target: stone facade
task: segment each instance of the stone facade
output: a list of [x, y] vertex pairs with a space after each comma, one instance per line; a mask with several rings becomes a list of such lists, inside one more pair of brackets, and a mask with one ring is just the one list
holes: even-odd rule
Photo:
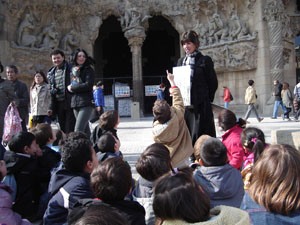
[[[4, 65], [13, 64], [18, 65], [22, 79], [30, 83], [32, 79], [32, 74], [37, 70], [46, 70], [52, 65], [48, 54], [52, 49], [59, 48], [65, 51], [68, 57], [78, 45], [92, 54], [95, 41], [100, 34], [99, 30], [104, 20], [112, 15], [118, 18], [132, 54], [133, 100], [143, 106], [143, 93], [142, 54], [141, 49], [146, 36], [149, 18], [157, 15], [166, 18], [180, 35], [187, 30], [193, 29], [200, 34], [200, 49], [203, 53], [212, 57], [219, 80], [219, 88], [215, 98], [215, 103], [222, 104], [222, 86], [227, 86], [235, 98], [230, 106], [238, 108], [244, 104], [244, 93], [249, 79], [255, 80], [258, 97], [259, 111], [270, 115], [273, 102], [271, 95], [273, 79], [289, 82], [292, 89], [296, 82], [294, 38], [300, 31], [300, 15], [296, 10], [296, 1], [284, 0], [128, 0], [45, 0], [41, 1], [19, 0], [0, 0], [0, 59]], [[181, 55], [185, 55], [182, 48]]]

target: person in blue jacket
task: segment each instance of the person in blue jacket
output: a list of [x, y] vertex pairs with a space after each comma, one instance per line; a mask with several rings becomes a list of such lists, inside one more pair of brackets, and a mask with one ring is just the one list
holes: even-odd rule
[[104, 98], [104, 85], [102, 81], [98, 81], [96, 85], [94, 86], [93, 91], [93, 95], [95, 107], [95, 109], [91, 118], [90, 123], [93, 123], [97, 121], [104, 112], [105, 103]]
[[164, 100], [165, 98], [163, 97], [165, 97], [164, 93], [165, 89], [166, 88], [164, 83], [161, 83], [158, 90], [157, 91], [157, 100]]

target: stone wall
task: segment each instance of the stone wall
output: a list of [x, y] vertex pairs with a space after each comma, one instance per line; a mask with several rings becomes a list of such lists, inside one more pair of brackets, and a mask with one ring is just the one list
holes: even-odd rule
[[[200, 49], [203, 53], [212, 56], [219, 79], [219, 88], [214, 101], [218, 104], [222, 104], [222, 85], [228, 86], [234, 97], [232, 104], [240, 105], [244, 104], [244, 93], [249, 79], [255, 80], [258, 96], [259, 110], [269, 114], [271, 110], [273, 101], [271, 96], [273, 79], [289, 82], [292, 89], [295, 84], [295, 54], [293, 41], [296, 34], [300, 31], [299, 14], [296, 10], [295, 1], [285, 0], [148, 0], [45, 0], [41, 1], [19, 0], [0, 0], [0, 55], [3, 65], [14, 64], [19, 67], [22, 79], [30, 83], [34, 72], [39, 69], [46, 71], [51, 65], [49, 54], [52, 49], [59, 48], [65, 51], [68, 57], [77, 46], [84, 48], [92, 55], [94, 43], [99, 34], [99, 29], [103, 20], [112, 15], [117, 17], [133, 54], [133, 67], [134, 93], [133, 100], [141, 102], [143, 93], [140, 89], [142, 77], [141, 56], [141, 47], [145, 38], [148, 25], [148, 19], [156, 15], [164, 16], [181, 35], [185, 30], [195, 29], [200, 35]], [[184, 54], [181, 48], [181, 54]]]

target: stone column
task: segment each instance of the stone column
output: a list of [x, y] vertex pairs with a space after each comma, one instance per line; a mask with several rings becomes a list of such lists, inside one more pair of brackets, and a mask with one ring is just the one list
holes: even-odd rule
[[132, 61], [133, 83], [133, 101], [135, 102], [139, 102], [141, 113], [143, 113], [144, 107], [144, 92], [142, 74], [142, 50], [141, 50], [143, 42], [145, 39], [146, 35], [143, 27], [134, 27], [134, 28], [127, 30], [124, 35], [128, 40], [129, 45], [131, 49], [132, 55]]
[[269, 32], [270, 48], [270, 73], [272, 81], [274, 80], [278, 80], [282, 83], [284, 79], [284, 68], [283, 45], [283, 35], [282, 37], [283, 25], [282, 21], [284, 14], [284, 6], [281, 0], [268, 0], [265, 6], [264, 11], [265, 15], [264, 19], [267, 21], [268, 25]]

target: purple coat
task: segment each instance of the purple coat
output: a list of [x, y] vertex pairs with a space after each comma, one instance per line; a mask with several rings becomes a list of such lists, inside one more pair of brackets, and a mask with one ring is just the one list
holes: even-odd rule
[[19, 225], [32, 225], [30, 222], [24, 219], [22, 219], [20, 215], [12, 210], [12, 201], [10, 193], [12, 192], [11, 188], [5, 184], [4, 183], [0, 183], [0, 224]]

